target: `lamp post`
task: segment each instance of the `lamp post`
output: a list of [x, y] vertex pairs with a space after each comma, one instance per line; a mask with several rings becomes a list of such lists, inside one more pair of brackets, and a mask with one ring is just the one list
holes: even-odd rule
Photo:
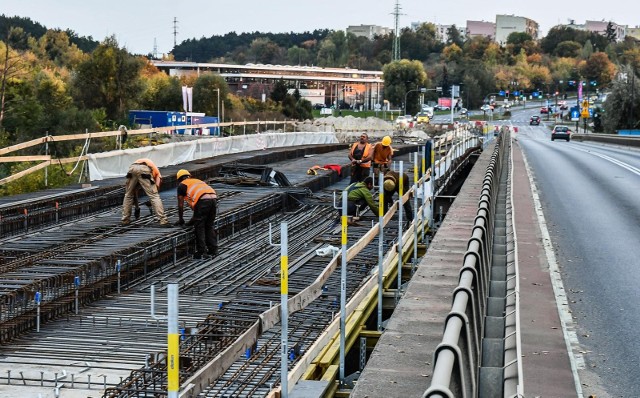
[[428, 90], [426, 88], [422, 87], [422, 88], [410, 90], [405, 93], [404, 102], [404, 113], [406, 116], [407, 112], [407, 98], [409, 93], [414, 92], [419, 92], [424, 93]]

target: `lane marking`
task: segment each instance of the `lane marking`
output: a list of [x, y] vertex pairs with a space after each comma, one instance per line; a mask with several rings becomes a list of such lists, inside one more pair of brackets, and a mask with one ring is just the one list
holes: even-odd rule
[[523, 149], [521, 150], [525, 167], [529, 180], [534, 203], [535, 211], [542, 236], [543, 244], [549, 267], [550, 276], [552, 284], [565, 342], [567, 349], [574, 380], [575, 387], [579, 398], [584, 398], [578, 371], [586, 369], [583, 355], [579, 353], [580, 346], [568, 302], [559, 268], [553, 249], [549, 232], [547, 228], [547, 223], [542, 210], [542, 206], [539, 197], [537, 188], [534, 182], [531, 170]]
[[594, 151], [574, 147], [576, 150], [596, 156], [608, 161], [621, 167], [635, 174], [640, 176], [640, 168], [635, 167], [629, 164], [616, 159], [604, 154], [598, 153]]

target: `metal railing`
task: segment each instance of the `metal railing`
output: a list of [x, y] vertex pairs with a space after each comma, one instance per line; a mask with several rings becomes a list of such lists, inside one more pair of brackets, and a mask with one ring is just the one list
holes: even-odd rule
[[459, 285], [454, 291], [452, 308], [446, 318], [443, 339], [436, 349], [434, 356], [434, 365], [431, 386], [423, 393], [423, 398], [431, 398], [476, 397], [478, 390], [478, 371], [481, 358], [481, 340], [483, 333], [490, 276], [491, 258], [491, 247], [493, 240], [495, 205], [498, 192], [500, 175], [503, 165], [503, 153], [507, 136], [501, 135], [495, 148], [485, 175], [477, 212], [471, 237], [469, 241], [460, 272]]

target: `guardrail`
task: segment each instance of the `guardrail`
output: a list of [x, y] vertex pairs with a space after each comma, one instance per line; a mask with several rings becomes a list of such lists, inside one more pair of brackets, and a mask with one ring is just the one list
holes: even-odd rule
[[587, 141], [606, 143], [612, 144], [623, 145], [634, 147], [640, 147], [640, 136], [624, 136], [612, 134], [572, 134], [571, 139], [582, 142]]
[[446, 318], [443, 339], [436, 349], [434, 356], [434, 365], [431, 386], [423, 393], [423, 398], [438, 398], [469, 397], [477, 396], [478, 388], [478, 371], [481, 360], [481, 340], [484, 328], [484, 317], [486, 313], [486, 299], [489, 287], [495, 207], [503, 161], [502, 155], [506, 145], [507, 138], [502, 133], [494, 151], [484, 179], [476, 218], [460, 272], [459, 286], [454, 290], [452, 308]]

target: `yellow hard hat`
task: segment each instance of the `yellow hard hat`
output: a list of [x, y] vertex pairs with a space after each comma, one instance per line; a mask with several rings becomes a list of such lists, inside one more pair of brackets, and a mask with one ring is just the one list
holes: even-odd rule
[[383, 184], [384, 190], [387, 191], [394, 191], [396, 185], [394, 180], [390, 179], [386, 179]]
[[392, 141], [390, 136], [384, 136], [381, 142], [383, 146], [389, 146], [391, 144], [391, 140]]
[[310, 175], [317, 175], [317, 171], [315, 169], [311, 168], [307, 170], [307, 174]]
[[186, 176], [191, 176], [190, 172], [184, 169], [182, 169], [178, 171], [176, 176], [178, 180], [183, 177]]

